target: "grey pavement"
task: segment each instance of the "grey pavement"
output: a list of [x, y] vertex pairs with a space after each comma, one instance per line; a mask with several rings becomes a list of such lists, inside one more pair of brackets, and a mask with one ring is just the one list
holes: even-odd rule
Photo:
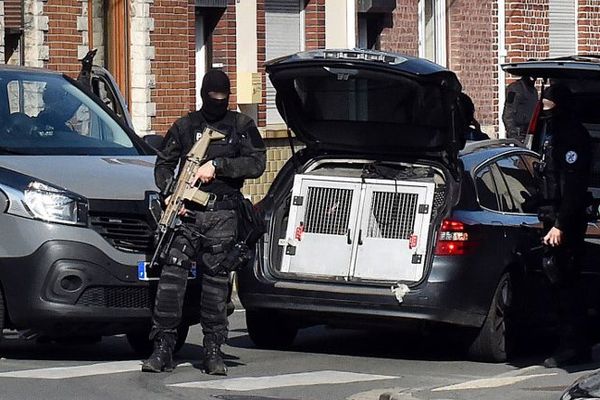
[[246, 332], [243, 309], [232, 315], [230, 342], [224, 349], [229, 370], [228, 377], [215, 377], [204, 375], [196, 364], [200, 360], [202, 336], [198, 325], [192, 328], [187, 342], [178, 355], [179, 366], [173, 373], [149, 374], [139, 372], [140, 360], [135, 358], [124, 337], [110, 337], [97, 344], [40, 344], [10, 335], [0, 346], [0, 400], [107, 399], [315, 400], [319, 399], [362, 400], [490, 399], [558, 399], [564, 388], [580, 375], [600, 367], [600, 364], [577, 366], [567, 371], [560, 369], [545, 369], [539, 365], [544, 355], [534, 353], [511, 364], [488, 364], [465, 361], [460, 351], [444, 340], [444, 336], [421, 337], [392, 332], [366, 332], [318, 327], [301, 330], [294, 346], [287, 351], [259, 350], [254, 347]]

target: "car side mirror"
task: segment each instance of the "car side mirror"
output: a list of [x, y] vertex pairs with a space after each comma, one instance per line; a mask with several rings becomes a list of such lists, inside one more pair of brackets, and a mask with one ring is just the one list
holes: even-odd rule
[[152, 135], [147, 135], [143, 137], [144, 142], [156, 150], [160, 149], [162, 145], [163, 137], [163, 136], [156, 134], [150, 134]]

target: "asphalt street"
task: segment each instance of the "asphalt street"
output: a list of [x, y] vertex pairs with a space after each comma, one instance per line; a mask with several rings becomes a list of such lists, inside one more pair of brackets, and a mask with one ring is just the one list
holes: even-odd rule
[[141, 363], [131, 351], [124, 336], [105, 338], [98, 344], [42, 344], [19, 338], [16, 332], [10, 332], [0, 346], [0, 400], [59, 399], [145, 399], [300, 400], [376, 400], [387, 398], [395, 400], [434, 399], [558, 399], [564, 388], [580, 375], [600, 367], [600, 363], [576, 366], [567, 371], [562, 369], [546, 369], [540, 366], [543, 356], [534, 352], [509, 364], [489, 364], [464, 361], [464, 355], [441, 336], [414, 336], [393, 332], [366, 332], [318, 327], [301, 330], [293, 347], [286, 351], [260, 350], [254, 347], [247, 334], [243, 310], [237, 310], [231, 318], [231, 333], [229, 343], [224, 349], [229, 370], [227, 378], [204, 375], [197, 364], [201, 357], [202, 336], [198, 325], [192, 328], [186, 344], [178, 354], [178, 367], [173, 373], [151, 374], [139, 372]]

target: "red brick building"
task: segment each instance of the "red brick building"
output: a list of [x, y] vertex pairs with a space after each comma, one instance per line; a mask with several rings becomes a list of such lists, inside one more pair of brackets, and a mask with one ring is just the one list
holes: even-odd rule
[[231, 107], [240, 109], [254, 118], [267, 141], [270, 161], [267, 174], [249, 188], [252, 194], [262, 194], [275, 173], [289, 155], [285, 138], [285, 127], [274, 105], [274, 92], [264, 73], [264, 61], [298, 51], [328, 47], [367, 47], [426, 57], [455, 71], [476, 105], [478, 119], [487, 133], [503, 135], [503, 129], [498, 119], [504, 99], [504, 88], [511, 78], [498, 67], [503, 62], [579, 53], [592, 53], [600, 51], [600, 3], [595, 0], [26, 0], [0, 0], [0, 51], [0, 61], [45, 67], [76, 75], [81, 57], [92, 47], [99, 48], [96, 63], [106, 66], [113, 74], [128, 101], [137, 134], [164, 133], [172, 122], [181, 115], [200, 106], [199, 89], [203, 73], [210, 68], [220, 68], [230, 76], [232, 83]]

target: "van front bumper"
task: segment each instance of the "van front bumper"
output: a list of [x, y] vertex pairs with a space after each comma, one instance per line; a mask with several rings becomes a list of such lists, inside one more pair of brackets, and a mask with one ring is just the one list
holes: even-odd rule
[[[149, 326], [156, 289], [156, 281], [138, 281], [137, 265], [125, 264], [116, 261], [94, 246], [80, 242], [64, 240], [52, 240], [44, 243], [29, 256], [0, 258], [0, 276], [11, 326], [15, 328], [28, 328], [55, 335], [84, 334], [89, 333], [107, 335], [138, 330], [143, 326]], [[199, 319], [199, 280], [193, 279], [188, 283], [184, 320], [188, 323], [197, 323]], [[140, 262], [147, 256], [140, 254]]]

